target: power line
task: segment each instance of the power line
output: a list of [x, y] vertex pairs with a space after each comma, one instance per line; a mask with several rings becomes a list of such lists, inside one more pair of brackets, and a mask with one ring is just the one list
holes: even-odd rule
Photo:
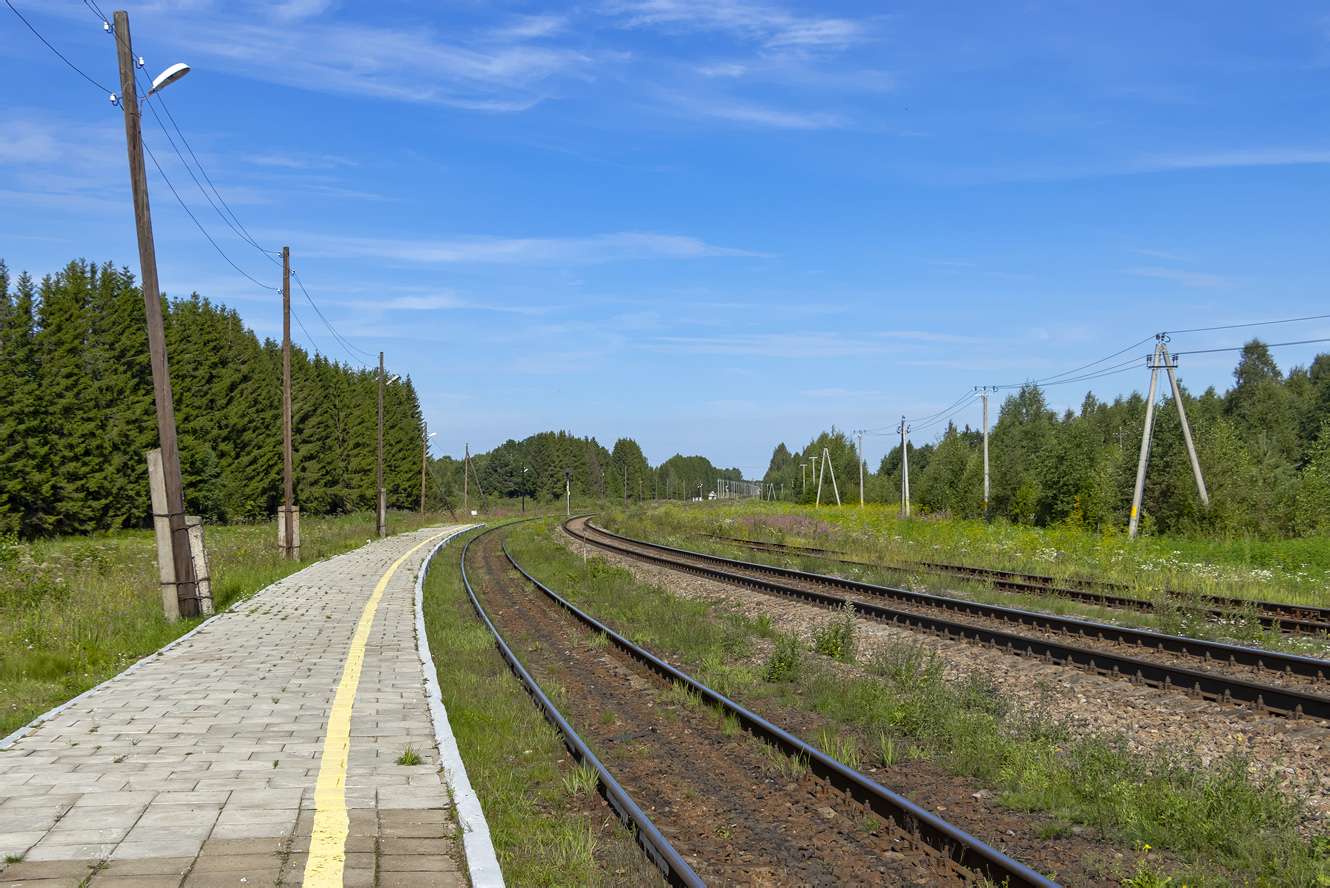
[[182, 199], [158, 162], [148, 146], [144, 142], [144, 149], [177, 200], [190, 218], [216, 250], [237, 272], [258, 286], [266, 290], [275, 290], [272, 286], [258, 281], [243, 270], [226, 254], [197, 219]]
[[[353, 345], [333, 327], [315, 303], [298, 275], [293, 270], [292, 275], [311, 306], [315, 311], [333, 336], [349, 352], [354, 351], [373, 360], [377, 356], [359, 349]], [[354, 355], [351, 355], [353, 361], [357, 361]]]
[[1306, 317], [1227, 325], [1171, 331], [1171, 333], [1184, 333], [1203, 332], [1261, 326], [1316, 320], [1330, 319], [1330, 315], [1319, 315]]
[[[1247, 345], [1231, 347], [1207, 349], [1191, 350], [1172, 353], [1174, 357], [1182, 355], [1224, 352], [1241, 351], [1245, 349]], [[1272, 348], [1298, 345], [1330, 342], [1330, 338], [1320, 338], [1307, 340], [1277, 343], [1261, 343], [1268, 348]]]
[[108, 89], [94, 80], [75, 65], [39, 33], [35, 28], [13, 5], [9, 0], [5, 0], [6, 4], [32, 32], [44, 44], [72, 69], [89, 82], [107, 94], [114, 96], [114, 91]]
[[[252, 237], [222, 196], [213, 183], [190, 146], [188, 141], [171, 114], [160, 92], [156, 97], [158, 102], [167, 115], [194, 163], [212, 191], [234, 222], [228, 220], [212, 200], [195, 177], [196, 183], [222, 219], [228, 224], [237, 235], [264, 254], [276, 264], [281, 264], [274, 257], [278, 252], [265, 249]], [[188, 170], [189, 166], [177, 148], [176, 152]], [[160, 126], [162, 122], [154, 110], [154, 115]], [[175, 149], [174, 141], [167, 132], [168, 139]], [[166, 132], [165, 126], [162, 131]]]

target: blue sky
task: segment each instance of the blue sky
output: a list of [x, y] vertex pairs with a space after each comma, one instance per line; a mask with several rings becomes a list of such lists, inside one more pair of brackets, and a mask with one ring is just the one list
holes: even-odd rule
[[[129, 5], [133, 41], [150, 77], [178, 60], [194, 70], [160, 95], [207, 176], [262, 247], [291, 246], [293, 267], [328, 320], [349, 343], [414, 379], [439, 453], [482, 450], [545, 429], [638, 440], [653, 463], [681, 450], [760, 477], [777, 442], [799, 448], [820, 430], [888, 427], [941, 410], [974, 386], [1011, 384], [1063, 373], [1163, 331], [1329, 313], [1330, 14], [1320, 2], [745, 3], [722, 0], [609, 0], [572, 5], [292, 0], [286, 3], [179, 1]], [[1, 9], [0, 253], [13, 271], [54, 272], [74, 257], [138, 267], [120, 109], [43, 45], [9, 9]], [[162, 287], [175, 296], [194, 291], [235, 308], [260, 335], [280, 337], [280, 269], [223, 225], [149, 113], [144, 138], [176, 190], [243, 276], [207, 242], [150, 162], [149, 176]], [[114, 45], [88, 1], [10, 0], [39, 32], [95, 82], [118, 91]], [[1330, 337], [1330, 321], [1174, 335], [1174, 350]], [[1148, 370], [1047, 389], [1056, 407], [1146, 388]], [[340, 361], [369, 361], [336, 341], [297, 288], [295, 340]], [[1184, 355], [1180, 375], [1191, 390], [1228, 386], [1235, 353]], [[1277, 349], [1281, 367], [1307, 363], [1325, 344]], [[864, 455], [874, 467], [893, 439], [868, 436]], [[979, 425], [978, 403], [956, 419]], [[1147, 352], [1144, 344], [1101, 367]]]

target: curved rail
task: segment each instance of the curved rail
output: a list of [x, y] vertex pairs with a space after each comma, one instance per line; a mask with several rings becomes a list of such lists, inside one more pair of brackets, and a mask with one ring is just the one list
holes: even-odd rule
[[[1187, 656], [1290, 673], [1323, 684], [1330, 665], [1327, 661], [1003, 608], [696, 553], [628, 538], [588, 524], [591, 530], [620, 544], [578, 533], [566, 522], [569, 532], [596, 546], [685, 571], [833, 607], [851, 604], [857, 613], [948, 638], [971, 641], [1045, 661], [1219, 701], [1252, 705], [1257, 711], [1289, 716], [1330, 719], [1330, 697], [1284, 688], [1035, 637], [972, 625], [961, 620], [930, 616], [726, 571], [725, 566], [951, 612], [961, 616], [980, 617], [1059, 634], [1066, 638], [1086, 638]], [[680, 557], [702, 560], [718, 567], [681, 563]], [[629, 544], [662, 553], [654, 555], [631, 550]]]
[[774, 745], [786, 755], [805, 759], [811, 771], [857, 802], [866, 805], [875, 813], [917, 833], [921, 840], [965, 868], [983, 875], [995, 884], [1005, 884], [1014, 888], [1054, 888], [1057, 884], [846, 766], [672, 666], [588, 615], [547, 587], [516, 563], [504, 542], [503, 549], [513, 567], [555, 603], [594, 631], [602, 633], [620, 649], [668, 681], [683, 684], [706, 700], [732, 714], [749, 733]]
[[501, 528], [495, 527], [473, 537], [462, 550], [461, 561], [463, 582], [474, 608], [482, 621], [494, 636], [501, 655], [521, 681], [547, 720], [562, 734], [566, 746], [575, 757], [596, 769], [602, 794], [624, 822], [632, 828], [639, 843], [664, 875], [669, 884], [691, 888], [705, 888], [705, 884], [604, 766], [540, 688], [503, 639], [485, 612], [469, 581], [466, 570], [466, 556], [472, 542]]
[[[937, 562], [908, 562], [898, 569], [919, 569], [933, 573], [988, 581], [997, 589], [1030, 594], [1051, 594], [1077, 601], [1130, 610], [1149, 611], [1156, 608], [1154, 602], [1122, 594], [1130, 589], [1124, 584], [1105, 581], [1071, 579], [1061, 580], [1039, 575]], [[1330, 608], [1221, 596], [1203, 595], [1198, 598], [1211, 604], [1204, 612], [1212, 619], [1255, 619], [1263, 628], [1292, 633], [1330, 634]], [[844, 553], [834, 549], [769, 542], [704, 533], [704, 537], [758, 551], [816, 557], [859, 566], [893, 569], [889, 565], [843, 558]], [[1168, 596], [1181, 599], [1188, 597], [1182, 593], [1166, 590]]]

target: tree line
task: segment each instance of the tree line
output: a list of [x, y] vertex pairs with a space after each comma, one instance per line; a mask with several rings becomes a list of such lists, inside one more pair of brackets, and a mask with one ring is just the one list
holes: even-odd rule
[[[713, 491], [718, 478], [741, 480], [742, 474], [738, 468], [718, 469], [706, 457], [674, 455], [653, 468], [634, 438], [620, 437], [609, 450], [592, 437], [577, 437], [566, 431], [536, 433], [520, 441], [512, 439], [485, 453], [473, 455], [467, 496], [471, 505], [500, 503], [511, 508], [514, 500], [527, 499], [542, 505], [564, 497], [566, 493], [582, 501], [593, 499], [607, 504], [662, 500], [686, 500]], [[441, 492], [457, 508], [464, 490], [464, 460], [446, 456], [430, 461], [439, 488], [431, 482], [427, 500]], [[477, 481], [485, 499], [475, 490]]]
[[[145, 452], [159, 445], [142, 293], [129, 269], [77, 260], [37, 282], [26, 272], [14, 279], [0, 260], [0, 532], [30, 538], [149, 526], [151, 514]], [[195, 294], [162, 302], [187, 512], [215, 521], [268, 520], [283, 499], [281, 343], [259, 337], [244, 325], [238, 313]], [[543, 504], [563, 496], [566, 480], [574, 496], [612, 503], [658, 498], [683, 499], [714, 488], [716, 477], [740, 479], [739, 469], [718, 470], [705, 457], [677, 455], [653, 468], [634, 439], [621, 437], [609, 451], [595, 440], [561, 431], [539, 433], [472, 456], [469, 502], [495, 508], [525, 497]], [[378, 369], [334, 362], [292, 344], [293, 485], [296, 504], [307, 514], [322, 515], [373, 509], [377, 467]], [[406, 376], [384, 387], [384, 480], [390, 508], [413, 509], [419, 507], [424, 423], [412, 380]], [[429, 461], [435, 478], [426, 488], [429, 507], [462, 506], [464, 460], [445, 457]]]
[[[1285, 375], [1263, 343], [1254, 339], [1242, 349], [1231, 388], [1221, 394], [1211, 387], [1198, 397], [1181, 388], [1211, 504], [1205, 508], [1195, 487], [1174, 400], [1168, 396], [1156, 410], [1142, 509], [1144, 529], [1173, 534], [1276, 539], [1330, 533], [1330, 354], [1318, 355], [1309, 368], [1296, 366]], [[1104, 402], [1087, 393], [1079, 410], [1068, 410], [1060, 416], [1048, 406], [1042, 389], [1030, 382], [1006, 398], [990, 431], [990, 511], [1012, 522], [1047, 525], [1064, 522], [1100, 530], [1126, 527], [1145, 418], [1146, 399], [1138, 393]], [[912, 510], [975, 518], [983, 516], [983, 430], [949, 424], [932, 442], [907, 445]], [[854, 438], [836, 428], [815, 438], [802, 452], [790, 452], [783, 443], [775, 449], [765, 481], [785, 484], [791, 500], [813, 501], [816, 479], [801, 482], [799, 466], [829, 450], [843, 500], [858, 500], [858, 458]], [[901, 447], [897, 443], [881, 460], [875, 473], [865, 475], [865, 497], [874, 502], [899, 503], [902, 471]], [[829, 481], [821, 501], [830, 499]]]
[[[0, 261], [0, 532], [33, 537], [147, 526], [151, 515], [144, 452], [159, 445], [142, 293], [129, 269], [77, 260], [37, 283], [26, 272], [11, 281], [7, 267]], [[257, 338], [235, 312], [194, 294], [187, 298], [162, 300], [187, 512], [213, 520], [264, 520], [274, 515], [283, 495], [281, 343]], [[292, 345], [292, 409], [295, 499], [306, 513], [325, 514], [373, 508], [377, 461], [378, 370], [340, 364]], [[418, 501], [423, 426], [417, 397], [409, 377], [384, 387], [384, 482], [391, 506], [409, 508]]]

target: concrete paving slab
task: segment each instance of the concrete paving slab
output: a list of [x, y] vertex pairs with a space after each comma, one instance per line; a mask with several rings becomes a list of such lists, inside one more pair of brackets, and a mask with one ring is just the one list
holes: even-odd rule
[[[429, 869], [434, 880], [417, 884], [447, 884], [466, 862], [455, 858], [456, 818], [440, 770], [441, 761], [416, 638], [415, 576], [442, 527], [380, 540], [338, 558], [312, 565], [206, 622], [189, 635], [52, 715], [0, 753], [0, 848], [7, 854], [26, 853], [25, 862], [0, 866], [0, 886], [33, 880], [76, 884], [90, 875], [93, 886], [178, 884], [183, 873], [188, 886], [259, 884], [301, 884], [316, 807], [316, 793], [334, 700], [345, 682], [347, 655], [368, 604], [375, 602], [345, 735], [349, 740], [342, 782], [349, 829], [344, 839], [342, 885], [409, 883], [402, 879]], [[424, 764], [405, 768], [393, 762], [408, 744], [419, 750]], [[399, 559], [400, 564], [374, 600], [375, 587]], [[94, 873], [88, 863], [107, 863]]]

